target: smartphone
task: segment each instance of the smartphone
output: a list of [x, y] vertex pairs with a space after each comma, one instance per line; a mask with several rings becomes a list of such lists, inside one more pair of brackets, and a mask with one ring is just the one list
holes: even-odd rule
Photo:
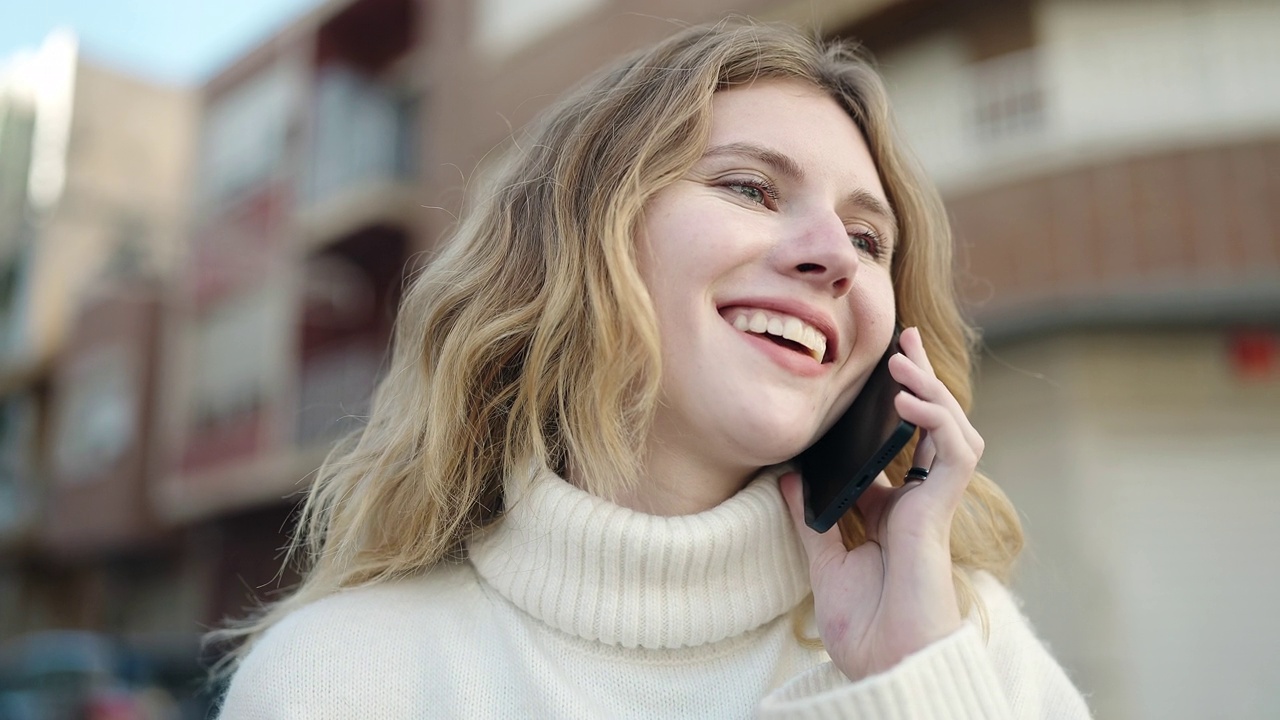
[[850, 407], [823, 436], [793, 460], [803, 479], [806, 524], [817, 532], [828, 531], [912, 438], [916, 430], [915, 425], [900, 418], [894, 405], [894, 399], [903, 388], [890, 374], [887, 360], [898, 351], [898, 334], [896, 330], [888, 348]]

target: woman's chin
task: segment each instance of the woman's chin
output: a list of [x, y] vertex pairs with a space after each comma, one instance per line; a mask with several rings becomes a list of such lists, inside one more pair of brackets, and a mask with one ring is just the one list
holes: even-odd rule
[[752, 464], [762, 467], [776, 465], [790, 461], [812, 443], [811, 433], [800, 434], [781, 430], [774, 433], [751, 438], [744, 438], [739, 445], [752, 460]]

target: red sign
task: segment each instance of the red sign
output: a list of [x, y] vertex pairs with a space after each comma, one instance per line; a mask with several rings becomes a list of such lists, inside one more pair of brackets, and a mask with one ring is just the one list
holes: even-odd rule
[[1248, 380], [1259, 380], [1280, 377], [1280, 339], [1275, 331], [1263, 330], [1243, 330], [1232, 333], [1229, 339], [1229, 351], [1232, 367], [1236, 376]]

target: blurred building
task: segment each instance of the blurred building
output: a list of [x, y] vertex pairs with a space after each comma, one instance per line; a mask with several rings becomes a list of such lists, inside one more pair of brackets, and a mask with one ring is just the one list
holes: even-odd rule
[[367, 0], [327, 4], [282, 31], [195, 90], [153, 87], [82, 60], [71, 37], [57, 36], [38, 52], [15, 59], [0, 85], [0, 413], [0, 655], [5, 660], [6, 638], [53, 628], [76, 628], [127, 637], [162, 658], [183, 650], [194, 660], [199, 635], [225, 618], [244, 615], [277, 578], [292, 502], [335, 440], [360, 421], [383, 363], [405, 267], [412, 252], [426, 247], [418, 172], [423, 97], [421, 8], [409, 0]]
[[233, 64], [203, 87], [199, 179], [194, 190], [189, 261], [170, 298], [175, 330], [162, 406], [167, 472], [152, 485], [153, 505], [170, 526], [199, 528], [201, 551], [187, 557], [189, 581], [211, 591], [190, 621], [208, 626], [244, 612], [247, 602], [276, 579], [291, 506], [336, 439], [360, 424], [384, 361], [403, 276], [411, 252], [426, 246], [418, 152], [424, 117], [419, 111], [426, 88], [422, 74], [424, 25], [419, 6], [409, 0], [361, 0], [324, 5]]
[[259, 45], [192, 94], [152, 91], [50, 49], [53, 101], [27, 91], [0, 91], [0, 534], [0, 633], [58, 626], [187, 638], [294, 579], [279, 570], [293, 504], [334, 440], [359, 424], [381, 370], [401, 282], [437, 247], [463, 209], [463, 190], [524, 123], [595, 67], [686, 25], [734, 14], [792, 23], [863, 41], [881, 63], [905, 134], [948, 201], [960, 247], [961, 291], [986, 340], [974, 419], [988, 441], [983, 467], [1007, 489], [1025, 516], [1030, 545], [1016, 584], [1030, 616], [1101, 717], [1271, 717], [1280, 712], [1280, 624], [1269, 611], [1280, 599], [1267, 554], [1280, 536], [1268, 513], [1280, 495], [1280, 258], [1280, 7], [1267, 0], [1022, 0], [846, 0], [783, 2], [756, 0], [331, 0]]
[[197, 109], [191, 91], [148, 84], [83, 59], [73, 36], [56, 32], [36, 51], [9, 58], [0, 69], [0, 335], [0, 629], [7, 636], [24, 629], [93, 623], [94, 593], [101, 575], [79, 565], [84, 557], [111, 562], [156, 526], [144, 500], [143, 480], [152, 463], [150, 394], [156, 375], [159, 286], [178, 267], [187, 221], [184, 215]]

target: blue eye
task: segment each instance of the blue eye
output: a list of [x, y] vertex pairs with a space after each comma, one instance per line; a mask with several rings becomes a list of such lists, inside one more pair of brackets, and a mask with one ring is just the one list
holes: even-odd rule
[[734, 193], [739, 195], [750, 202], [772, 208], [777, 202], [779, 195], [776, 189], [764, 179], [750, 178], [735, 179], [723, 181], [722, 186]]
[[742, 195], [753, 202], [763, 204], [767, 196], [761, 188], [751, 185], [740, 183], [731, 183], [728, 187]]
[[877, 259], [881, 258], [882, 252], [882, 246], [879, 237], [872, 231], [863, 230], [856, 232], [850, 233], [850, 239], [855, 247]]

